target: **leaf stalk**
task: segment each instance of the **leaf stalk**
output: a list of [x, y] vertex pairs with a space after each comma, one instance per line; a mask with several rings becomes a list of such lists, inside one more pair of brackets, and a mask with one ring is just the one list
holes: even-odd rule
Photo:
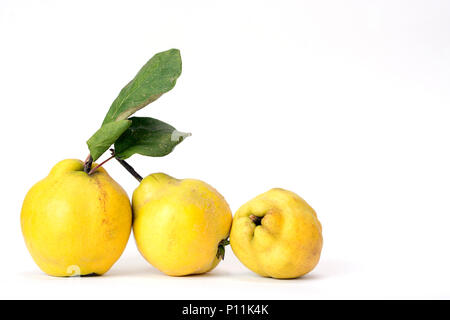
[[129, 172], [139, 183], [143, 180], [142, 176], [135, 171], [133, 167], [124, 160], [118, 159], [120, 158], [115, 157], [115, 153], [114, 149], [110, 149], [112, 156]]

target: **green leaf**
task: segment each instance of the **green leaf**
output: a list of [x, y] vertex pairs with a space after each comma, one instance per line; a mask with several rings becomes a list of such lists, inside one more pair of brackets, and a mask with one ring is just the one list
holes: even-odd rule
[[224, 260], [225, 254], [225, 246], [229, 245], [230, 243], [230, 241], [226, 239], [224, 239], [220, 241], [218, 246], [218, 250], [216, 254], [216, 256], [219, 260], [220, 259]]
[[127, 130], [131, 125], [133, 121], [127, 120], [122, 120], [113, 122], [103, 125], [87, 142], [88, 147], [91, 155], [94, 161], [95, 161]]
[[159, 98], [163, 94], [169, 91], [175, 86], [177, 78], [181, 75], [182, 65], [180, 51], [177, 49], [172, 49], [167, 51], [161, 52], [153, 56], [141, 69], [132, 81], [125, 86], [112, 104], [102, 124], [110, 123], [114, 121], [126, 119], [140, 109]]
[[115, 155], [120, 159], [125, 159], [136, 153], [147, 156], [157, 157], [161, 157], [171, 153], [176, 145], [183, 141], [187, 137], [191, 134], [177, 131], [175, 128], [168, 124], [153, 118], [145, 117], [131, 117], [132, 124], [115, 143]]

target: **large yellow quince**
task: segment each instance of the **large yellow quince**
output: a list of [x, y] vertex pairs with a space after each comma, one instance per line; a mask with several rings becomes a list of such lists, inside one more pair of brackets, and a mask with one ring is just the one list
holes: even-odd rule
[[148, 262], [161, 271], [171, 276], [181, 276], [208, 272], [217, 266], [223, 253], [222, 241], [228, 237], [232, 220], [232, 214], [226, 201], [213, 187], [201, 181], [191, 179], [179, 180], [162, 173], [148, 175], [134, 192], [132, 201], [134, 217], [133, 230], [138, 249]]
[[125, 191], [107, 173], [102, 167], [90, 175], [83, 171], [83, 164], [80, 160], [68, 159], [60, 162], [55, 165], [47, 177], [36, 184], [29, 190], [24, 201], [21, 214], [21, 223], [23, 235], [28, 249], [37, 265], [46, 273], [53, 276], [87, 275], [94, 274], [100, 275], [108, 271], [121, 255], [127, 243], [131, 230], [132, 213], [129, 199]]
[[251, 270], [262, 276], [277, 278], [295, 278], [304, 275], [312, 270], [318, 263], [322, 247], [322, 228], [315, 211], [301, 198], [293, 192], [277, 188], [260, 195], [243, 205], [235, 214], [230, 237], [230, 243], [233, 251], [240, 261]]

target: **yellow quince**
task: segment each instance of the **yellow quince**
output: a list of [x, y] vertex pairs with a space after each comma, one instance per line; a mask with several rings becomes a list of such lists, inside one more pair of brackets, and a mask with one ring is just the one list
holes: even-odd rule
[[26, 245], [34, 260], [43, 272], [53, 276], [89, 275], [94, 274], [101, 275], [108, 271], [121, 255], [127, 243], [131, 230], [132, 216], [130, 202], [126, 193], [117, 182], [112, 179], [103, 168], [99, 168], [93, 173], [89, 175], [83, 171], [83, 162], [79, 160], [67, 159], [56, 164], [47, 177], [33, 186], [26, 195], [21, 212], [21, 226]]
[[301, 198], [295, 193], [279, 188], [275, 188], [256, 197], [245, 204], [237, 211], [234, 217], [230, 237], [230, 243], [233, 251], [240, 261], [248, 268], [261, 276], [277, 278], [295, 278], [304, 275], [312, 270], [318, 263], [322, 247], [322, 228], [315, 211]]
[[162, 173], [155, 173], [144, 178], [133, 194], [132, 202], [134, 217], [133, 230], [138, 249], [148, 262], [161, 271], [171, 276], [180, 276], [204, 273], [209, 271], [216, 267], [223, 255], [223, 240], [228, 238], [232, 220], [232, 214], [226, 201], [214, 188], [202, 181], [191, 179], [179, 180]]

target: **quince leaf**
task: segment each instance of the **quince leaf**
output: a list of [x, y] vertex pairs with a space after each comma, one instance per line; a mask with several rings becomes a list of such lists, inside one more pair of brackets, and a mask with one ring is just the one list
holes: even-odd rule
[[145, 156], [160, 157], [164, 156], [172, 152], [175, 147], [191, 134], [177, 131], [174, 127], [166, 123], [156, 119], [147, 117], [134, 117], [130, 118], [132, 122], [131, 126], [125, 131], [115, 143], [115, 153], [116, 157], [123, 160], [137, 153]]
[[112, 104], [103, 122], [103, 125], [114, 121], [126, 119], [140, 109], [159, 98], [163, 94], [169, 91], [175, 86], [177, 79], [181, 74], [182, 66], [180, 51], [177, 49], [170, 49], [156, 54], [142, 67], [133, 80], [124, 87]]
[[94, 162], [124, 133], [131, 125], [133, 121], [127, 120], [120, 120], [103, 125], [87, 142], [88, 147], [91, 155]]
[[224, 239], [219, 242], [218, 249], [216, 256], [219, 259], [224, 260], [225, 256], [225, 246], [229, 245], [230, 243], [230, 241], [226, 239]]

